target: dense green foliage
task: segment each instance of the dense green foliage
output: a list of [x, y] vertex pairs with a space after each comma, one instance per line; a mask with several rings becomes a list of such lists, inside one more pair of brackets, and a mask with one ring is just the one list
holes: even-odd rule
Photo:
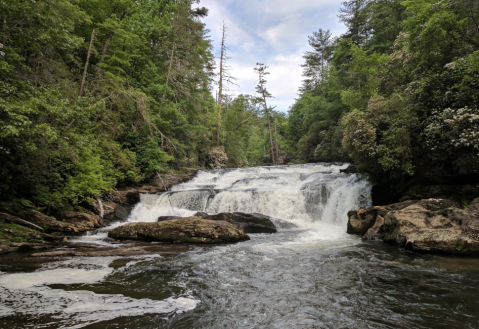
[[[479, 41], [479, 2], [472, 0], [350, 0], [344, 3], [339, 16], [348, 28], [348, 33], [331, 41], [328, 31], [319, 30], [309, 39], [313, 50], [305, 54], [305, 78], [300, 97], [290, 110], [286, 129], [289, 142], [297, 148], [296, 158], [303, 161], [341, 161], [350, 159], [377, 181], [402, 180], [412, 177], [456, 177], [460, 175], [479, 174]], [[319, 77], [313, 84], [311, 77]], [[320, 65], [314, 59], [324, 60]]]
[[[226, 153], [229, 167], [264, 165], [311, 161], [353, 161], [376, 181], [399, 180], [415, 176], [450, 176], [479, 174], [479, 3], [474, 0], [350, 0], [344, 3], [339, 15], [349, 31], [339, 38], [332, 38], [330, 31], [319, 29], [308, 39], [312, 49], [304, 55], [304, 79], [299, 98], [286, 116], [268, 105], [267, 66], [262, 64], [254, 71], [260, 76], [256, 95], [223, 96], [221, 105], [216, 104], [211, 92], [214, 67], [211, 42], [201, 18], [208, 14], [207, 8], [195, 8], [196, 0], [19, 0], [0, 2], [0, 198], [5, 199], [26, 199], [43, 208], [58, 209], [68, 204], [77, 205], [98, 195], [108, 194], [115, 186], [136, 184], [165, 171], [194, 166], [208, 166], [213, 148]], [[220, 148], [215, 146], [218, 132]]]
[[[209, 89], [214, 61], [204, 25], [199, 19], [208, 12], [203, 8], [192, 9], [192, 0], [135, 1], [129, 0], [54, 0], [36, 1], [0, 1], [0, 40], [2, 49], [0, 55], [0, 156], [2, 163], [0, 170], [0, 194], [2, 198], [25, 197], [47, 207], [58, 207], [66, 203], [79, 203], [95, 195], [106, 193], [116, 185], [134, 184], [162, 170], [193, 164], [201, 164], [210, 144], [210, 128], [215, 116], [215, 105]], [[87, 65], [84, 92], [80, 92], [85, 65]], [[91, 55], [88, 48], [93, 35]]]

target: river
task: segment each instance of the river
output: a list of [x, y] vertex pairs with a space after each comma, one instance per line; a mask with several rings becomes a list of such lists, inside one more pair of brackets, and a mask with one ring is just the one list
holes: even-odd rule
[[[201, 172], [191, 181], [174, 187], [163, 195], [143, 195], [128, 221], [155, 221], [158, 216], [167, 215], [187, 216], [199, 211], [211, 213], [239, 211], [262, 213], [274, 217], [280, 229], [277, 234], [251, 234], [251, 241], [228, 245], [211, 246], [155, 244], [157, 251], [146, 256], [40, 259], [29, 257], [29, 253], [14, 253], [0, 256], [0, 328], [452, 328], [479, 328], [479, 260], [473, 259], [408, 253], [380, 242], [363, 242], [360, 237], [346, 235], [347, 211], [371, 205], [371, 185], [355, 175], [341, 174], [342, 164], [315, 164], [278, 167], [250, 168]], [[116, 248], [123, 245], [106, 238], [107, 230], [122, 224], [116, 223], [110, 227], [71, 241], [79, 250], [91, 248]]]

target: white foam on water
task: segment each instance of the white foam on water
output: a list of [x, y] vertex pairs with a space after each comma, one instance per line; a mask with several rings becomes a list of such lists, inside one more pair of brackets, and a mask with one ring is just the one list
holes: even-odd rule
[[[181, 313], [195, 309], [200, 300], [185, 297], [175, 298], [170, 297], [164, 300], [136, 299], [117, 294], [97, 294], [93, 292], [80, 290], [74, 291], [68, 291], [60, 289], [52, 289], [47, 285], [60, 284], [68, 285], [75, 284], [91, 284], [100, 282], [113, 273], [114, 269], [108, 265], [119, 257], [99, 257], [97, 258], [79, 258], [58, 262], [51, 263], [32, 273], [26, 273], [4, 274], [0, 276], [0, 317], [18, 314], [32, 315], [47, 314], [53, 315], [59, 322], [66, 321], [69, 328], [80, 328], [92, 323], [105, 321], [124, 316], [135, 316], [152, 313]], [[126, 266], [132, 266], [140, 260], [130, 261]]]
[[344, 226], [347, 220], [347, 211], [371, 206], [371, 184], [357, 176], [340, 173], [340, 169], [346, 168], [347, 164], [324, 164], [319, 164], [267, 167], [243, 168], [238, 169], [201, 171], [191, 181], [172, 187], [171, 191], [158, 195], [141, 195], [141, 201], [132, 211], [129, 221], [136, 222], [155, 222], [159, 216], [173, 216], [188, 217], [199, 211], [213, 214], [227, 212], [259, 213], [284, 220], [301, 228], [320, 228], [323, 223], [332, 223]]

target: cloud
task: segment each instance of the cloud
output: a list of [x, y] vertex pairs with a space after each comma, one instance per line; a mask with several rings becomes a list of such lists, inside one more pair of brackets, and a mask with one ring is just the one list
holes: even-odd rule
[[333, 0], [297, 0], [293, 3], [289, 0], [202, 0], [200, 5], [209, 8], [209, 15], [204, 21], [210, 32], [216, 52], [218, 52], [221, 38], [221, 28], [224, 20], [228, 27], [227, 44], [230, 50], [231, 59], [228, 64], [233, 68], [233, 75], [238, 78], [239, 87], [231, 86], [235, 94], [248, 93], [253, 94], [257, 79], [253, 69], [258, 61], [269, 66], [269, 72], [267, 88], [276, 97], [269, 102], [278, 110], [285, 111], [294, 103], [302, 79], [301, 74], [302, 55], [309, 49], [307, 37], [319, 28], [328, 29], [335, 35], [343, 34], [345, 29], [337, 17], [341, 1]]

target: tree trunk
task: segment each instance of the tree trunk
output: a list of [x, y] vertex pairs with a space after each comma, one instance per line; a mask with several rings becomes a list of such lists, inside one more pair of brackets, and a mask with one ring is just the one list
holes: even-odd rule
[[111, 32], [106, 41], [103, 49], [101, 53], [101, 55], [99, 63], [100, 65], [104, 60], [104, 55], [107, 53], [109, 45], [114, 34], [115, 33]]
[[222, 104], [223, 82], [223, 63], [224, 59], [225, 41], [225, 24], [223, 21], [223, 30], [221, 47], [220, 64], [220, 77], [219, 82], [218, 103], [218, 115], [217, 134], [217, 138], [216, 143], [218, 147], [220, 144], [220, 139], [221, 117]]
[[276, 165], [274, 150], [273, 138], [272, 134], [271, 123], [271, 118], [269, 112], [267, 116], [268, 120], [268, 126], [270, 138], [270, 145], [271, 149], [272, 163], [274, 165]]
[[276, 160], [277, 164], [281, 164], [279, 162], [279, 150], [278, 141], [277, 124], [277, 119], [275, 119], [275, 133], [276, 155]]
[[88, 52], [84, 70], [83, 76], [80, 89], [79, 96], [80, 97], [82, 97], [83, 96], [84, 86], [85, 85], [87, 72], [92, 49], [94, 40], [95, 29], [93, 29], [91, 37], [91, 39]]
[[[168, 87], [172, 66], [174, 54], [176, 47], [176, 34], [173, 41], [172, 51], [171, 51], [169, 67], [168, 69], [166, 83], [166, 87]], [[160, 108], [158, 112], [158, 115], [161, 116], [161, 105]], [[163, 94], [162, 98], [164, 99], [166, 95], [167, 94]]]

